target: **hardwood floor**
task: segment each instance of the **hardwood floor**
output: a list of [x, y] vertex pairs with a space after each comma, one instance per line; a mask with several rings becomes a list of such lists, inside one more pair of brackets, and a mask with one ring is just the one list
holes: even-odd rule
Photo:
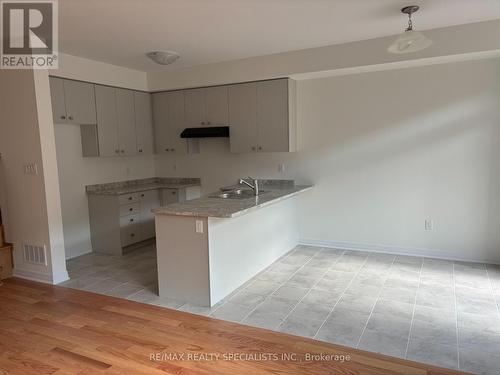
[[[312, 340], [194, 315], [187, 313], [91, 293], [12, 278], [4, 281], [4, 285], [0, 287], [0, 374], [174, 374], [309, 374], [378, 375], [396, 374], [407, 375], [441, 375], [461, 373]], [[306, 357], [307, 353], [351, 357], [343, 362], [331, 360], [313, 360]], [[195, 360], [187, 355], [199, 355], [203, 360]], [[225, 359], [230, 354], [241, 356], [230, 360]], [[153, 360], [149, 357], [155, 354], [159, 356]]]

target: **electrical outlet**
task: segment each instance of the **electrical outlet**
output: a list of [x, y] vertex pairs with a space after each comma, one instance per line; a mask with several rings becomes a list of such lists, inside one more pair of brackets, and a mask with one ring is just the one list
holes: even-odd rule
[[28, 163], [23, 166], [24, 170], [24, 174], [31, 175], [37, 175], [38, 173], [37, 163]]
[[201, 220], [196, 220], [196, 233], [203, 233], [203, 221]]
[[434, 226], [433, 220], [429, 219], [426, 219], [425, 222], [424, 226], [426, 231], [432, 231]]
[[285, 165], [281, 163], [278, 165], [278, 170], [281, 174], [282, 173], [285, 171]]

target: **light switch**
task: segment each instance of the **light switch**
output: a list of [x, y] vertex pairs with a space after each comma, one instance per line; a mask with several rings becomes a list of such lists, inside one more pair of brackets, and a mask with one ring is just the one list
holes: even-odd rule
[[29, 163], [24, 165], [24, 174], [31, 175], [36, 175], [38, 174], [38, 170], [37, 165], [36, 163]]
[[203, 221], [201, 220], [196, 220], [196, 233], [203, 233]]

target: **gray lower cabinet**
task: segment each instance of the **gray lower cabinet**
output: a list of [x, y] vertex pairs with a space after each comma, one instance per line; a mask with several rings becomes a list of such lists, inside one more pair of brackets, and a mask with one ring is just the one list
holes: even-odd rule
[[89, 213], [92, 248], [94, 252], [118, 255], [122, 255], [127, 251], [129, 246], [155, 237], [155, 222], [152, 210], [161, 206], [200, 197], [199, 186], [195, 187], [154, 189], [119, 195], [93, 194], [88, 194]]

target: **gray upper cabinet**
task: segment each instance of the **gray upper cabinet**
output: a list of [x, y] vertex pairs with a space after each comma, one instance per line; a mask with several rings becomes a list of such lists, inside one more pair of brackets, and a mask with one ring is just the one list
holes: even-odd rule
[[227, 126], [228, 120], [228, 101], [227, 86], [218, 86], [216, 87], [212, 87], [196, 89], [185, 90], [185, 110], [186, 126], [189, 127], [216, 126]]
[[89, 83], [68, 80], [64, 80], [65, 105], [66, 105], [67, 122], [77, 124], [96, 124], [96, 111], [95, 102], [94, 85]]
[[155, 153], [169, 153], [173, 152], [180, 153], [185, 153], [187, 149], [187, 145], [185, 140], [180, 138], [181, 131], [187, 126], [185, 122], [185, 115], [188, 111], [185, 111], [185, 96], [183, 91], [174, 91], [153, 94], [153, 109], [154, 129]]
[[290, 132], [290, 123], [288, 94], [289, 86], [289, 80], [276, 80], [260, 82], [257, 85], [257, 125], [258, 139], [257, 150], [260, 152], [286, 152], [293, 151], [295, 147], [291, 145]]
[[54, 123], [66, 123], [67, 116], [66, 112], [66, 108], [64, 90], [64, 84], [63, 79], [58, 78], [54, 77], [49, 77], [51, 96], [52, 105], [53, 119]]
[[257, 83], [247, 83], [229, 86], [228, 90], [229, 96], [229, 113], [230, 135], [230, 148], [232, 153], [242, 153], [255, 152], [257, 143]]
[[129, 156], [137, 154], [137, 143], [135, 125], [134, 96], [133, 91], [124, 89], [115, 89], [116, 105], [116, 110], [118, 122], [118, 142], [120, 153], [120, 155]]
[[206, 125], [206, 110], [205, 89], [193, 89], [189, 90], [185, 90], [185, 119], [186, 127], [198, 127]]
[[135, 124], [134, 95], [133, 91], [124, 89], [118, 89], [106, 86], [96, 85], [95, 89], [96, 93], [97, 123], [99, 150], [99, 156], [112, 156], [116, 155], [125, 156], [129, 156], [137, 154], [137, 146]]
[[230, 143], [231, 152], [237, 153], [256, 152], [291, 152], [296, 150], [295, 82], [288, 79], [279, 79], [252, 83], [233, 85], [229, 87], [229, 109]]
[[95, 88], [96, 97], [97, 117], [98, 142], [99, 144], [99, 156], [115, 156], [120, 154], [118, 139], [118, 120], [116, 110], [116, 106], [115, 89], [107, 86], [96, 85]]
[[94, 84], [69, 80], [53, 77], [49, 77], [52, 105], [54, 123], [89, 124], [96, 124], [96, 110], [95, 103]]
[[217, 87], [210, 87], [205, 89], [206, 111], [206, 126], [227, 126], [228, 122], [228, 90], [227, 86], [221, 86]]
[[151, 94], [143, 92], [136, 92], [134, 94], [135, 122], [135, 126], [137, 139], [137, 150], [138, 154], [153, 154], [153, 128], [152, 107]]

